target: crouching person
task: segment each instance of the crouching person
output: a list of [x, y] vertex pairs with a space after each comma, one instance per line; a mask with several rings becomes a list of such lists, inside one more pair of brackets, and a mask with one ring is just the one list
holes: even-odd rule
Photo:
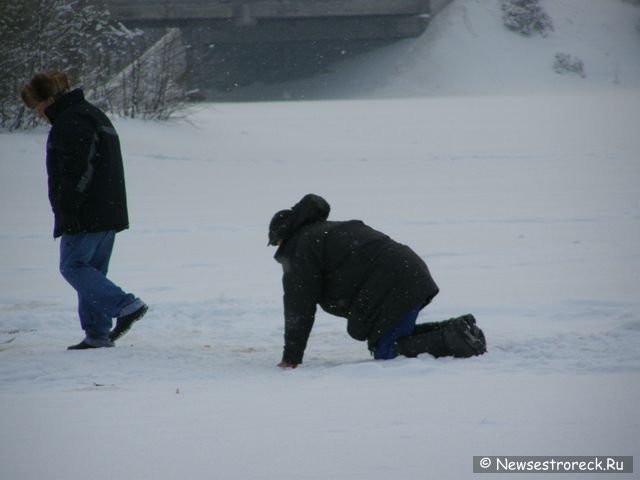
[[274, 259], [283, 266], [284, 310], [285, 323], [283, 356], [279, 368], [296, 368], [303, 360], [303, 356], [314, 321], [317, 305], [330, 314], [346, 318], [348, 334], [354, 339], [366, 342], [375, 359], [392, 359], [399, 355], [413, 357], [425, 352], [437, 357], [444, 356], [467, 357], [484, 353], [486, 349], [485, 338], [471, 314], [441, 322], [416, 325], [418, 314], [438, 294], [439, 290], [423, 260], [407, 246], [398, 243], [359, 220], [339, 221], [327, 221], [331, 206], [321, 197], [309, 193], [290, 209], [281, 210], [274, 215], [269, 225], [269, 245], [279, 246]]

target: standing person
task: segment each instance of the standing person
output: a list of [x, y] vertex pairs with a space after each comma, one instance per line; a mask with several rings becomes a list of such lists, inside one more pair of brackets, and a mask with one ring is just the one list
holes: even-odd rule
[[[131, 325], [147, 312], [148, 306], [133, 294], [125, 292], [106, 277], [116, 234], [129, 226], [123, 165], [118, 135], [108, 117], [99, 109], [85, 100], [82, 89], [71, 90], [68, 78], [64, 72], [53, 70], [36, 74], [21, 92], [23, 102], [51, 124], [46, 152], [49, 198], [54, 215], [54, 238], [61, 237], [60, 250], [60, 271], [65, 280], [77, 291], [79, 320], [86, 336], [80, 343], [70, 346], [68, 350], [80, 350], [114, 346], [114, 342], [130, 329]], [[111, 330], [113, 318], [117, 318], [115, 328]]]
[[278, 366], [282, 368], [295, 368], [302, 362], [318, 304], [328, 313], [347, 319], [347, 332], [352, 338], [366, 342], [375, 359], [390, 359], [400, 355], [414, 357], [421, 353], [429, 353], [436, 357], [445, 356], [467, 357], [484, 353], [487, 349], [484, 337], [471, 314], [441, 322], [416, 325], [417, 314], [438, 294], [439, 290], [423, 260], [407, 246], [397, 243], [386, 235], [369, 227], [360, 220], [340, 221], [327, 221], [331, 206], [321, 197], [309, 193], [290, 209], [282, 210], [273, 215], [269, 228], [269, 245], [278, 246], [275, 258], [283, 267], [284, 308], [285, 324], [283, 358]]

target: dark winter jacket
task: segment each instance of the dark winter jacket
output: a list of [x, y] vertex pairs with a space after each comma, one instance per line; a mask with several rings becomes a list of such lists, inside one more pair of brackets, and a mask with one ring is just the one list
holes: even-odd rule
[[76, 89], [57, 99], [45, 112], [52, 124], [47, 143], [47, 165], [49, 196], [55, 219], [54, 237], [69, 234], [114, 230], [118, 232], [129, 227], [123, 164], [118, 135], [110, 121], [103, 112], [85, 100], [82, 90]]
[[326, 221], [330, 208], [326, 200], [314, 195], [307, 195], [291, 209], [275, 258], [283, 267], [285, 329], [284, 362], [295, 364], [301, 363], [314, 320], [317, 305], [327, 312], [347, 319], [347, 330], [350, 336], [361, 341], [367, 340], [369, 349], [373, 351], [379, 339], [413, 309], [426, 306], [439, 291], [424, 261], [408, 247], [394, 241], [384, 234], [373, 229], [358, 220], [344, 221]]

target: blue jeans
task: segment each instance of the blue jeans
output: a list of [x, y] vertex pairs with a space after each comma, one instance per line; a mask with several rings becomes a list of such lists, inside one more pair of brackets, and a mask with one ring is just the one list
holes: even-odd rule
[[115, 239], [115, 231], [85, 233], [74, 235], [63, 235], [61, 239], [60, 252], [60, 272], [65, 279], [76, 291], [78, 295], [78, 311], [82, 328], [90, 338], [106, 338], [112, 326], [112, 319], [117, 316], [122, 309], [135, 300], [134, 295], [125, 292], [106, 277]]
[[373, 353], [374, 359], [383, 360], [392, 359], [398, 356], [394, 349], [394, 344], [401, 338], [411, 335], [415, 328], [417, 317], [422, 307], [418, 308], [415, 308], [406, 315], [391, 329], [387, 332], [378, 340], [375, 351]]

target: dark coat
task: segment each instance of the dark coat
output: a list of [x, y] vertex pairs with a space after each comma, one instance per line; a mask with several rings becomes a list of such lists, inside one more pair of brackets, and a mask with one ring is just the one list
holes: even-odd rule
[[326, 221], [330, 207], [323, 198], [307, 194], [291, 211], [282, 238], [283, 242], [274, 257], [283, 267], [285, 329], [284, 362], [295, 364], [301, 363], [318, 305], [326, 312], [347, 319], [347, 332], [355, 339], [368, 342], [368, 348], [373, 351], [379, 339], [413, 309], [426, 306], [439, 291], [424, 261], [408, 247], [396, 242], [358, 220], [344, 221]]
[[[96, 107], [85, 100], [82, 90], [76, 89], [57, 99], [45, 112], [52, 124], [47, 143], [47, 165], [49, 196], [55, 219], [54, 238], [62, 235], [113, 230], [118, 231], [126, 229], [129, 225], [123, 164], [118, 135], [108, 117]], [[68, 223], [68, 218], [77, 218], [77, 222]]]

